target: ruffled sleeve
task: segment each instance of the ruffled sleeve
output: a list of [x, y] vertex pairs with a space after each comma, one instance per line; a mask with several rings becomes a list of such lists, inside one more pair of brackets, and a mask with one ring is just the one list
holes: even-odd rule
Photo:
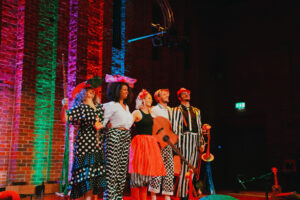
[[110, 120], [113, 115], [115, 111], [115, 107], [114, 104], [116, 103], [112, 101], [104, 104], [103, 103], [104, 109], [104, 119], [103, 126], [105, 127]]

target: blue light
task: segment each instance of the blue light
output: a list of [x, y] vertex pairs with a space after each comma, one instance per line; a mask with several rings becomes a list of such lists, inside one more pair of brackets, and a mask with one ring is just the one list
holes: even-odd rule
[[125, 73], [125, 49], [125, 33], [126, 27], [125, 20], [126, 22], [125, 16], [126, 4], [126, 0], [122, 0], [121, 4], [121, 44], [121, 48], [119, 49], [112, 47], [112, 63], [111, 74], [114, 75], [124, 75]]
[[158, 35], [161, 35], [167, 32], [163, 31], [161, 32], [152, 34], [144, 36], [138, 37], [139, 38], [130, 39], [126, 42], [129, 43], [140, 40], [151, 37]]

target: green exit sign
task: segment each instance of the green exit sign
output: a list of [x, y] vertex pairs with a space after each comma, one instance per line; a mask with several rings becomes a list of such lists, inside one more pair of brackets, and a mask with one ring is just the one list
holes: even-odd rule
[[245, 102], [238, 102], [236, 103], [235, 104], [235, 109], [240, 110], [245, 110], [246, 106]]

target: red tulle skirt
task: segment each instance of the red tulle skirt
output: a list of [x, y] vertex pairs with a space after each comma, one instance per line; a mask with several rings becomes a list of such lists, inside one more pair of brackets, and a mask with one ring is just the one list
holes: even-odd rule
[[145, 176], [154, 176], [152, 177], [161, 176], [165, 176], [166, 174], [166, 170], [163, 161], [160, 148], [157, 142], [156, 138], [155, 138], [151, 135], [136, 135], [132, 140], [130, 149], [129, 166], [129, 173], [134, 173], [139, 174]]

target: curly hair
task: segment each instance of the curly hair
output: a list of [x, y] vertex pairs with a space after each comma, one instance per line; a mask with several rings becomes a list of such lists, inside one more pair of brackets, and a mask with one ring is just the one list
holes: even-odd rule
[[[90, 88], [85, 88], [83, 89], [76, 95], [72, 105], [72, 107], [78, 106], [78, 105], [82, 104], [85, 98], [87, 90], [92, 89], [94, 88], [92, 88], [88, 87]], [[96, 94], [93, 100], [94, 104], [98, 104], [100, 102], [97, 102], [97, 96]]]
[[133, 94], [132, 96], [132, 91], [128, 84], [123, 82], [112, 82], [114, 83], [109, 83], [107, 89], [107, 98], [109, 101], [113, 101], [118, 102], [120, 101], [120, 92], [123, 85], [126, 85], [128, 88], [128, 95], [126, 99], [124, 99], [124, 104], [128, 105], [132, 100]]

